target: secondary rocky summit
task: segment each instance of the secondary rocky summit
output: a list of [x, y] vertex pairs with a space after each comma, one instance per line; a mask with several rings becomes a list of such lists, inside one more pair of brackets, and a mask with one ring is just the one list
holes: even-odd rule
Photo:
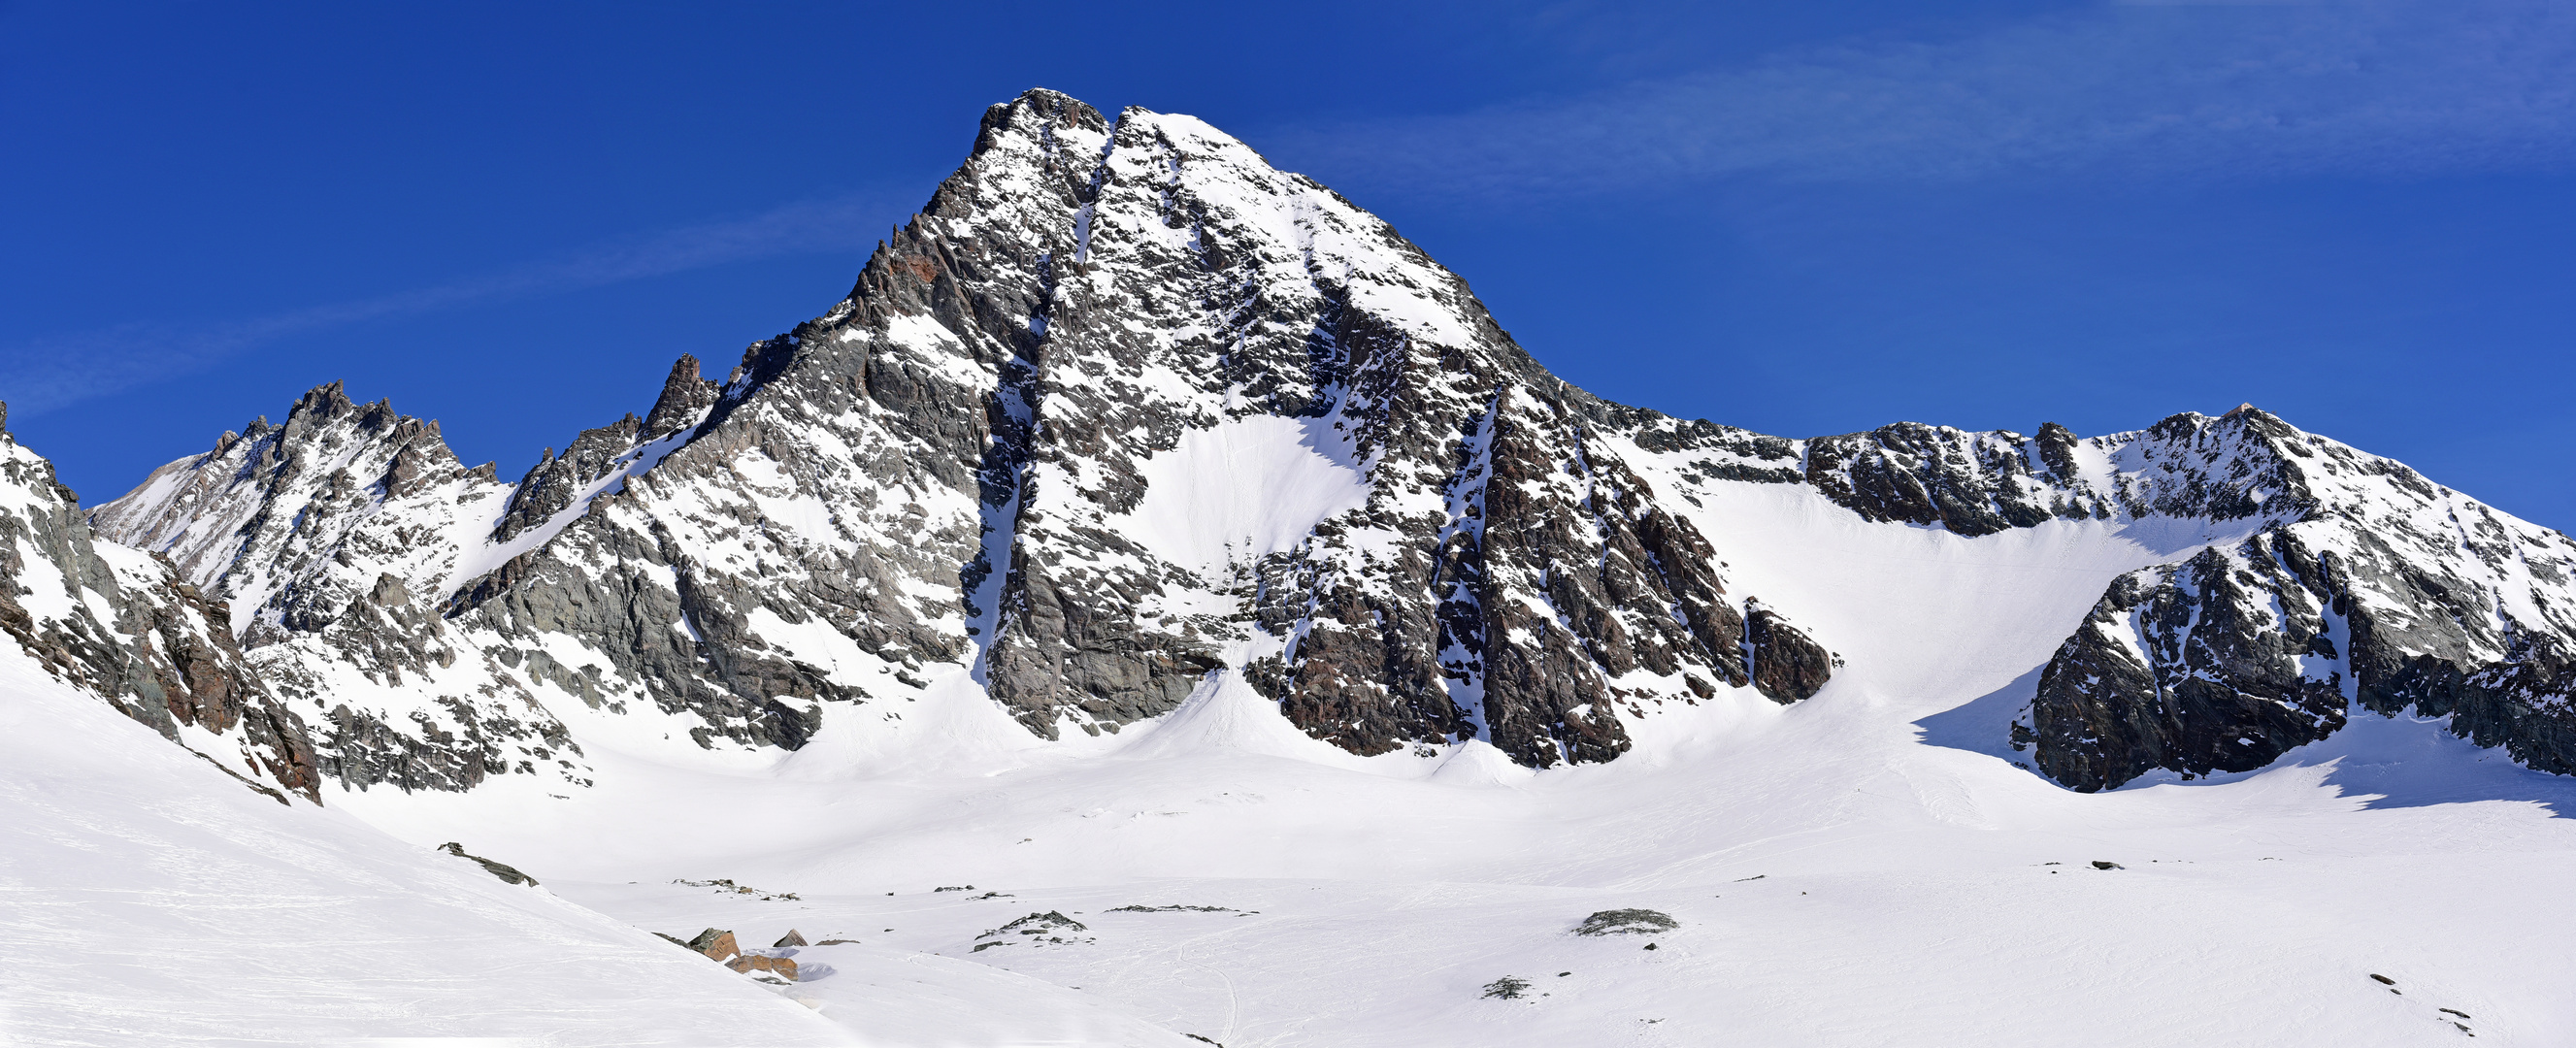
[[90, 514], [101, 536], [164, 555], [187, 582], [231, 603], [227, 618], [262, 681], [310, 718], [318, 768], [350, 785], [461, 790], [503, 773], [586, 781], [574, 720], [691, 746], [802, 747], [835, 703], [901, 716], [903, 700], [941, 680], [965, 679], [1035, 736], [1114, 732], [1239, 679], [1310, 736], [1363, 755], [1484, 741], [1531, 767], [1618, 758], [1646, 720], [1710, 701], [1798, 702], [1818, 694], [1840, 663], [1799, 606], [1761, 601], [1732, 581], [1703, 496], [1730, 484], [1808, 491], [1867, 521], [1978, 536], [2075, 520], [2241, 522], [2242, 541], [2120, 580], [2051, 664], [2017, 737], [2060, 782], [2095, 790], [2159, 767], [2192, 773], [2257, 765], [2340, 724], [2345, 702], [2461, 713], [2457, 729], [2554, 771], [2576, 766], [2566, 710], [2570, 543], [2259, 412], [2177, 416], [2146, 432], [2082, 440], [2052, 425], [2035, 437], [1909, 426], [1795, 441], [1605, 403], [1553, 377], [1499, 329], [1464, 284], [1372, 215], [1195, 119], [1130, 109], [1114, 121], [1063, 95], [1035, 90], [987, 112], [966, 163], [872, 256], [849, 296], [819, 318], [751, 346], [721, 384], [684, 357], [649, 412], [584, 432], [513, 485], [456, 461], [432, 425], [317, 388], [274, 426], [259, 420]]

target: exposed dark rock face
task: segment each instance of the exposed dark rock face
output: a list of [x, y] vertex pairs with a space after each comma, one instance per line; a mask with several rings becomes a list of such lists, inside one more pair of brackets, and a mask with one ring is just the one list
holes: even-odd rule
[[1751, 666], [1753, 684], [1762, 694], [1783, 705], [1813, 697], [1828, 680], [1835, 664], [1832, 654], [1786, 623], [1779, 614], [1750, 600], [1746, 609], [1744, 649]]
[[2117, 785], [2157, 767], [2193, 774], [2246, 771], [2265, 766], [2290, 749], [2323, 738], [2345, 724], [2345, 699], [2326, 610], [2272, 553], [2273, 536], [2263, 536], [2232, 551], [2208, 549], [2184, 564], [2123, 576], [2044, 671], [2032, 712], [2039, 768], [2060, 782], [2086, 791]]
[[[1740, 642], [1743, 624], [1718, 577], [1714, 551], [1689, 521], [1656, 504], [1648, 488], [1570, 405], [1551, 397], [1521, 412], [1521, 395], [1499, 394], [1484, 444], [1486, 473], [1478, 481], [1477, 527], [1458, 532], [1453, 561], [1459, 578], [1475, 580], [1460, 592], [1481, 615], [1473, 630], [1452, 635], [1471, 682], [1480, 684], [1490, 741], [1524, 763], [1543, 766], [1560, 760], [1609, 760], [1631, 745], [1612, 703], [1706, 691], [1749, 682]], [[1612, 682], [1644, 676], [1663, 685], [1634, 691]], [[1466, 617], [1453, 607], [1450, 622]]]
[[662, 392], [643, 422], [643, 433], [647, 439], [658, 439], [693, 427], [720, 398], [721, 386], [702, 377], [700, 361], [693, 355], [683, 354], [675, 363]]
[[[1478, 734], [1530, 764], [1607, 759], [1628, 746], [1611, 704], [1682, 691], [1679, 677], [1743, 684], [1733, 609], [1689, 522], [1663, 512], [1602, 436], [1603, 406], [1547, 375], [1498, 329], [1461, 283], [1373, 218], [1195, 121], [1132, 110], [1113, 125], [1061, 95], [1034, 93], [988, 116], [975, 157], [871, 268], [847, 308], [856, 316], [908, 304], [1013, 355], [997, 362], [981, 495], [993, 528], [970, 585], [999, 577], [991, 608], [975, 597], [969, 613], [994, 617], [983, 664], [991, 694], [1036, 731], [1105, 730], [1175, 708], [1245, 635], [1223, 616], [1154, 614], [1158, 608], [1245, 602], [1262, 637], [1245, 674], [1308, 733], [1363, 754]], [[1279, 541], [1193, 559], [1137, 541], [1135, 520], [1162, 512], [1152, 485], [1185, 482], [1158, 467], [1245, 432], [1284, 435], [1347, 467], [1366, 493]], [[1613, 683], [1641, 669], [1665, 679], [1661, 687]], [[906, 300], [907, 275], [933, 293]]]
[[[1989, 434], [1973, 434], [1914, 423], [1898, 423], [1864, 434], [1817, 438], [1807, 443], [1806, 479], [1825, 495], [1873, 520], [1943, 525], [1957, 534], [1977, 536], [2040, 523], [2052, 517], [2051, 508], [2034, 500], [2029, 467], [2020, 447]], [[2059, 502], [2058, 513], [2085, 513], [2081, 503]]]
[[2044, 424], [2036, 439], [2009, 432], [1976, 433], [1904, 422], [1866, 433], [1804, 440], [1804, 478], [1821, 493], [1870, 520], [1941, 526], [1958, 535], [1981, 536], [2061, 518], [2166, 517], [2226, 521], [2306, 511], [2316, 506], [2301, 482], [2295, 455], [2271, 454], [2260, 446], [2299, 444], [2315, 439], [2250, 406], [2218, 420], [2195, 414], [2175, 415], [2140, 433], [2082, 441], [2056, 423]]
[[494, 537], [504, 543], [531, 529], [542, 526], [573, 505], [590, 485], [619, 470], [644, 428], [642, 422], [631, 413], [614, 424], [581, 432], [559, 457], [549, 449], [547, 455], [525, 475], [513, 491]]
[[2028, 723], [2015, 726], [2016, 748], [2033, 748], [2040, 770], [2078, 790], [2111, 788], [2158, 768], [2191, 775], [2252, 770], [2344, 726], [2351, 705], [2386, 715], [2452, 716], [2451, 731], [2543, 770], [2576, 773], [2576, 683], [2566, 675], [2568, 638], [2576, 635], [2575, 543], [2433, 485], [2402, 465], [2295, 431], [2268, 415], [2246, 407], [2217, 420], [2194, 416], [2159, 424], [2148, 436], [2210, 448], [2213, 468], [2167, 497], [2217, 520], [2233, 510], [2273, 522], [2233, 548], [2204, 550], [2184, 563], [2134, 573], [2118, 580], [2044, 671]]
[[1600, 911], [1591, 914], [1574, 930], [1574, 934], [1584, 936], [1602, 936], [1618, 934], [1658, 934], [1679, 928], [1677, 920], [1659, 911], [1632, 908]]
[[240, 435], [227, 433], [209, 452], [164, 466], [134, 492], [88, 513], [103, 537], [168, 556], [189, 582], [231, 599], [230, 630], [269, 689], [314, 725], [315, 762], [321, 773], [358, 789], [384, 782], [403, 789], [465, 789], [496, 772], [533, 771], [541, 764], [578, 782], [577, 752], [562, 727], [481, 646], [451, 630], [438, 614], [442, 597], [481, 551], [464, 543], [492, 527], [512, 492], [485, 467], [466, 470], [440, 439], [435, 423], [401, 416], [387, 402], [354, 405], [335, 382], [306, 393], [278, 426], [257, 419]]
[[0, 433], [0, 630], [55, 678], [95, 694], [125, 714], [206, 758], [233, 776], [284, 800], [278, 789], [318, 800], [316, 755], [303, 723], [280, 703], [246, 665], [227, 625], [227, 610], [178, 576], [167, 559], [94, 540], [73, 493], [57, 481], [51, 464]]

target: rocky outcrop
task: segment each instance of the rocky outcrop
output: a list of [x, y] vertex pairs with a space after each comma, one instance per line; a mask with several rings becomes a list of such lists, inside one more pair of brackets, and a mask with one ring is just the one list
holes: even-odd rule
[[316, 757], [305, 727], [246, 665], [228, 626], [226, 607], [180, 577], [168, 559], [94, 540], [73, 493], [57, 481], [51, 464], [0, 432], [0, 629], [46, 672], [99, 698], [246, 783], [283, 801], [288, 793], [318, 800]]
[[450, 842], [437, 849], [448, 854], [475, 862], [498, 879], [510, 884], [521, 884], [533, 887], [538, 885], [537, 881], [513, 867], [488, 859], [466, 853], [459, 842]]
[[2119, 579], [2042, 673], [2027, 741], [2037, 744], [2036, 765], [2057, 781], [2085, 791], [2115, 786], [2158, 767], [2194, 775], [2251, 770], [2267, 765], [2289, 750], [2327, 736], [2345, 724], [2343, 674], [2326, 607], [2286, 570], [2267, 536], [2230, 551], [2208, 549], [2184, 564], [2134, 573]]
[[188, 583], [231, 598], [230, 624], [249, 662], [276, 697], [311, 723], [319, 772], [351, 788], [466, 789], [494, 774], [546, 772], [576, 784], [585, 770], [567, 732], [488, 646], [449, 625], [439, 612], [449, 591], [506, 552], [488, 534], [508, 507], [514, 489], [496, 480], [490, 465], [466, 469], [443, 443], [436, 423], [403, 416], [386, 401], [358, 406], [333, 382], [306, 393], [277, 426], [260, 418], [205, 453], [165, 465], [134, 491], [87, 514], [103, 538], [170, 557]]
[[618, 471], [643, 430], [642, 422], [630, 413], [612, 425], [587, 430], [578, 435], [559, 457], [551, 448], [513, 489], [493, 537], [505, 543], [530, 530], [544, 526], [588, 494], [587, 489]]
[[1647, 909], [1630, 908], [1599, 911], [1590, 914], [1574, 929], [1573, 934], [1581, 936], [1598, 936], [1636, 934], [1654, 935], [1679, 929], [1679, 921], [1659, 911]]
[[2235, 507], [2271, 522], [2241, 544], [2204, 550], [2184, 562], [2134, 573], [2114, 582], [2087, 620], [2046, 666], [2026, 721], [2014, 725], [2014, 741], [2045, 774], [2079, 790], [2112, 788], [2158, 768], [2191, 776], [2262, 768], [2290, 749], [2328, 736], [2359, 711], [2450, 718], [2450, 730], [2542, 770], [2576, 773], [2576, 683], [2565, 673], [2576, 617], [2576, 543], [2433, 484], [2400, 464], [2299, 432], [2245, 407], [2222, 418], [2169, 419], [2148, 434], [2226, 450], [2209, 471], [2229, 481], [2202, 480], [2176, 493], [2185, 507], [2208, 515]]
[[694, 427], [715, 404], [720, 397], [721, 386], [702, 377], [700, 360], [684, 353], [675, 363], [656, 402], [643, 421], [642, 432], [647, 439], [659, 439]]
[[1751, 670], [1752, 682], [1759, 691], [1776, 702], [1787, 704], [1813, 697], [1829, 679], [1837, 661], [1831, 653], [1788, 624], [1780, 614], [1753, 601], [1746, 602], [1744, 648]]
[[737, 973], [768, 972], [783, 977], [785, 981], [793, 982], [799, 979], [799, 963], [789, 957], [752, 954], [743, 954], [726, 963], [729, 968]]
[[314, 631], [328, 624], [340, 603], [335, 593], [312, 592], [316, 569], [348, 547], [351, 533], [385, 503], [419, 495], [427, 486], [468, 475], [439, 437], [437, 424], [401, 416], [386, 402], [355, 405], [336, 382], [314, 388], [294, 404], [281, 425], [255, 418], [240, 434], [227, 432], [206, 452], [157, 469], [134, 492], [90, 512], [90, 524], [119, 543], [168, 555], [182, 573], [234, 607], [233, 629], [246, 637], [260, 625], [268, 636]]
[[681, 945], [717, 961], [723, 961], [740, 955], [740, 949], [733, 931], [708, 928]]
[[[2034, 437], [1901, 424], [1861, 434], [1796, 441], [1637, 413], [1613, 418], [1685, 502], [1723, 483], [1802, 484], [1867, 520], [1979, 537], [2061, 521], [2112, 527], [2183, 525], [2221, 541], [2116, 581], [2042, 669], [2037, 693], [2008, 740], [2045, 774], [2082, 791], [2111, 788], [2159, 769], [2189, 777], [2257, 768], [2339, 729], [2354, 714], [2449, 716], [2450, 730], [2543, 770], [2576, 771], [2563, 655], [2576, 647], [2576, 544], [2441, 487], [2402, 465], [2302, 431], [2248, 404], [2221, 416], [2178, 414], [2142, 431], [2082, 439], [2052, 423]], [[1754, 613], [1747, 613], [1757, 688], [1764, 684]]]

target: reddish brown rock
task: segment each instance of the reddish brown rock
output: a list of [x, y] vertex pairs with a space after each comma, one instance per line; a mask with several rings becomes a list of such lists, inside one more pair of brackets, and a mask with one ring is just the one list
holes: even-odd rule
[[718, 961], [723, 961], [741, 954], [734, 932], [709, 928], [683, 945]]
[[736, 957], [726, 966], [737, 973], [768, 972], [782, 976], [789, 981], [798, 981], [798, 964], [791, 958], [747, 954]]

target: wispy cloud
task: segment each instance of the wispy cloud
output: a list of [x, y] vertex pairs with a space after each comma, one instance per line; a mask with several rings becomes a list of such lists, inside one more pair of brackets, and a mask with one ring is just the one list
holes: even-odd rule
[[363, 323], [595, 288], [724, 264], [804, 252], [856, 248], [883, 232], [882, 222], [905, 211], [888, 197], [872, 195], [788, 205], [744, 219], [698, 224], [601, 245], [563, 257], [442, 284], [366, 299], [325, 304], [259, 318], [197, 323], [139, 322], [0, 348], [0, 398], [21, 414], [36, 413], [134, 386], [203, 370], [251, 348], [282, 338]]
[[1744, 175], [1807, 181], [1961, 180], [2011, 172], [2080, 172], [2143, 178], [2273, 176], [2322, 171], [2396, 176], [2466, 170], [2566, 168], [2576, 151], [2576, 8], [2540, 0], [2292, 5], [2128, 3], [2041, 19], [1958, 41], [1813, 48], [1575, 99], [1526, 103], [1446, 116], [1289, 130], [1262, 143], [1319, 175], [1380, 190], [1496, 196], [1611, 192]]

